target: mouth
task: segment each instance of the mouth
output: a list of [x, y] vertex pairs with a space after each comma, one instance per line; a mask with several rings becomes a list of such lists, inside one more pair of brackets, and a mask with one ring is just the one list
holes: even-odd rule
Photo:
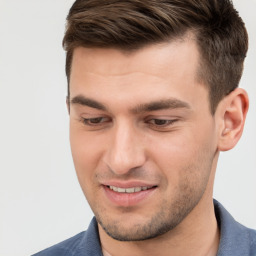
[[108, 202], [110, 202], [115, 206], [129, 207], [133, 206], [140, 205], [144, 202], [148, 202], [148, 199], [152, 197], [156, 192], [157, 190], [157, 186], [147, 186], [143, 184], [142, 186], [134, 185], [130, 184], [130, 186], [127, 186], [128, 184], [124, 187], [124, 183], [122, 186], [105, 185], [103, 186], [105, 193], [106, 197], [108, 200]]
[[129, 193], [127, 194], [137, 193], [139, 192], [148, 190], [157, 187], [155, 186], [148, 186], [150, 187], [145, 186], [141, 187], [136, 187], [124, 188], [112, 186], [107, 186], [109, 189], [115, 192], [122, 193]]

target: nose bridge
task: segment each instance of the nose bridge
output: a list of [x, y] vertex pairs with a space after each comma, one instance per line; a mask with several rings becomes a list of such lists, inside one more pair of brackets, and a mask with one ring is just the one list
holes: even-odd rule
[[122, 120], [115, 124], [112, 131], [110, 141], [106, 155], [106, 162], [112, 171], [119, 175], [129, 172], [129, 170], [142, 166], [145, 160], [144, 150], [143, 148], [142, 141], [139, 137], [139, 132], [137, 127], [125, 120]]

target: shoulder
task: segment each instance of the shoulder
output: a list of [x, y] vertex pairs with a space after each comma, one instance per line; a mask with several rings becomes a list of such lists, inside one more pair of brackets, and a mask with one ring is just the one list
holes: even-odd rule
[[218, 256], [226, 255], [239, 256], [243, 255], [246, 256], [256, 256], [256, 230], [251, 229], [244, 226], [236, 221], [220, 203], [214, 200], [215, 212], [218, 223], [220, 230], [220, 242], [219, 247]]
[[77, 250], [77, 247], [79, 247], [79, 245], [82, 239], [85, 234], [85, 231], [65, 240], [46, 249], [33, 255], [34, 256], [45, 256], [70, 255], [76, 255], [74, 254]]
[[33, 255], [34, 256], [102, 256], [102, 252], [100, 242], [97, 223], [95, 218], [93, 218], [87, 230], [87, 231], [82, 232], [68, 239], [61, 242], [46, 249]]
[[[237, 226], [239, 226], [239, 233], [238, 233], [235, 241], [234, 242], [240, 247], [239, 250], [245, 254], [242, 255], [255, 256], [256, 254], [256, 230], [248, 228], [239, 223], [237, 223]], [[244, 253], [247, 252], [247, 254]]]
[[248, 238], [250, 248], [250, 252], [251, 254], [249, 255], [256, 255], [256, 230], [250, 229], [247, 228]]

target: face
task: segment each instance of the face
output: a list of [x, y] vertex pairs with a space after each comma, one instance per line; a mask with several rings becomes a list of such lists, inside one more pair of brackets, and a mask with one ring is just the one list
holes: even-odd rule
[[216, 137], [216, 130], [214, 118], [210, 113], [208, 94], [206, 87], [198, 82], [196, 75], [199, 61], [198, 51], [193, 40], [183, 40], [160, 45], [153, 45], [128, 54], [114, 49], [97, 49], [77, 48], [74, 52], [70, 82], [70, 137], [72, 153], [78, 178], [83, 191], [102, 229], [114, 239], [128, 241], [135, 241], [149, 239], [165, 233], [179, 226], [198, 205], [209, 191], [211, 184], [209, 178], [214, 170], [213, 165], [217, 146]]

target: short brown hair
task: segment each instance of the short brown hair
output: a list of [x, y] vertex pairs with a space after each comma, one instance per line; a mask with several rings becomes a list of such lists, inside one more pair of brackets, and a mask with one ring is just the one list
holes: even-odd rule
[[[67, 17], [67, 23], [66, 32], [63, 41], [63, 46], [67, 52], [66, 61], [66, 73], [69, 84], [73, 52], [75, 48], [80, 46], [85, 47], [118, 48], [117, 49], [128, 51], [139, 49], [147, 45], [164, 42], [180, 37], [187, 32], [192, 31], [196, 38], [200, 54], [200, 67], [198, 71], [198, 78], [206, 84], [209, 88], [210, 107], [213, 115], [220, 100], [232, 91], [238, 86], [243, 70], [243, 64], [248, 48], [248, 36], [243, 22], [230, 0], [113, 0], [76, 0], [71, 8]], [[68, 98], [69, 96], [69, 86], [68, 87]]]

